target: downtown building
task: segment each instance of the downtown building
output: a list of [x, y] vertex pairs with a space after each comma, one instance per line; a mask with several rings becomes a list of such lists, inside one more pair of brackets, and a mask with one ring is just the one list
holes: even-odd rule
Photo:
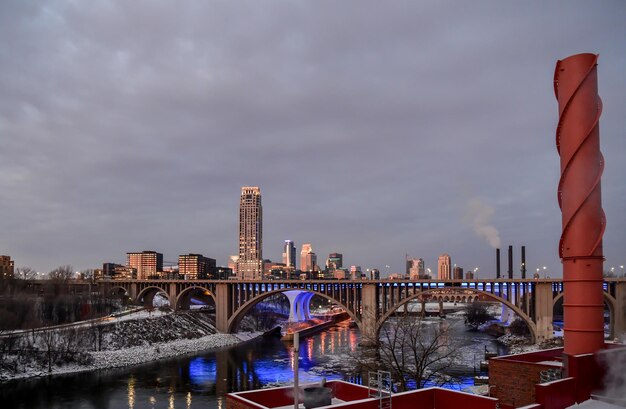
[[239, 230], [239, 256], [236, 267], [238, 278], [246, 280], [258, 280], [262, 279], [263, 266], [262, 247], [262, 210], [261, 195], [259, 187], [245, 186], [241, 188], [240, 205]]
[[415, 280], [422, 279], [426, 278], [425, 269], [425, 264], [423, 258], [408, 258], [407, 256], [406, 263], [406, 270], [405, 277], [411, 280]]
[[282, 257], [282, 262], [287, 269], [291, 269], [291, 271], [295, 271], [296, 267], [296, 248], [292, 240], [285, 240], [284, 243]]
[[444, 254], [440, 255], [438, 259], [438, 280], [447, 280], [451, 279], [451, 259], [448, 254], [444, 253]]
[[4, 255], [0, 255], [0, 280], [4, 281], [13, 278], [14, 274], [14, 262], [10, 256]]
[[183, 278], [188, 280], [203, 279], [212, 279], [217, 278], [216, 265], [216, 259], [208, 258], [200, 254], [185, 254], [183, 255], [179, 255], [178, 262], [179, 273]]
[[317, 255], [313, 252], [311, 243], [304, 243], [302, 246], [301, 255], [300, 253], [301, 259], [301, 268], [300, 268], [303, 273], [311, 272], [315, 271], [317, 263]]
[[163, 270], [163, 254], [153, 251], [144, 251], [142, 252], [131, 252], [127, 253], [127, 267], [135, 270], [137, 279], [148, 279], [157, 278]]
[[326, 261], [326, 268], [331, 271], [338, 270], [336, 269], [341, 269], [343, 266], [343, 255], [340, 253], [330, 253]]

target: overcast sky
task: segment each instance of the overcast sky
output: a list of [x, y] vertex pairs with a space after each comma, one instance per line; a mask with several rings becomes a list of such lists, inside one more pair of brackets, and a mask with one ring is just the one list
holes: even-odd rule
[[503, 272], [506, 268], [506, 245], [515, 245], [515, 265], [519, 265], [519, 245], [526, 244], [529, 271], [545, 265], [553, 277], [562, 275], [557, 250], [562, 221], [556, 198], [560, 162], [555, 146], [557, 107], [552, 84], [556, 60], [581, 52], [599, 53], [599, 89], [604, 105], [599, 132], [606, 166], [602, 182], [603, 204], [608, 219], [604, 242], [607, 269], [626, 264], [626, 1], [503, 2], [197, 1], [4, 1], [0, 3], [0, 254], [11, 255], [17, 266], [29, 266], [43, 272], [68, 263], [77, 270], [100, 267], [104, 261], [125, 263], [125, 252], [147, 250], [163, 252], [165, 261], [176, 261], [178, 255], [194, 251], [216, 259], [221, 266], [238, 250], [238, 209], [241, 185], [261, 187], [264, 215], [263, 257], [280, 262], [283, 239], [294, 239], [299, 253], [302, 243], [310, 242], [322, 265], [329, 252], [343, 252], [345, 264], [389, 272], [403, 271], [405, 254], [426, 259], [426, 266], [436, 270], [437, 256], [444, 252], [465, 269], [479, 267], [479, 277], [495, 277], [495, 233], [490, 239], [476, 230], [497, 233], [503, 249]]

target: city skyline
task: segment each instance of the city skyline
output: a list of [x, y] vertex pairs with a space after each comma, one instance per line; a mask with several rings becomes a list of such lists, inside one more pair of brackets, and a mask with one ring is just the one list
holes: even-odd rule
[[528, 277], [544, 265], [554, 278], [562, 272], [557, 250], [561, 227], [556, 192], [560, 169], [555, 139], [557, 105], [552, 89], [555, 60], [580, 52], [600, 53], [599, 93], [605, 107], [600, 121], [600, 145], [606, 161], [602, 184], [603, 205], [607, 218], [604, 248], [606, 270], [626, 264], [624, 245], [626, 241], [626, 188], [621, 181], [626, 173], [624, 48], [626, 7], [623, 2], [552, 2], [540, 5], [499, 3], [408, 5], [401, 7], [372, 3], [356, 10], [351, 4], [250, 4], [246, 15], [235, 4], [188, 4], [177, 7], [96, 2], [82, 8], [65, 1], [37, 6], [11, 1], [0, 4], [0, 22], [5, 40], [0, 50], [0, 190], [0, 254], [9, 254], [16, 264], [44, 272], [68, 263], [80, 271], [111, 261], [122, 263], [128, 249], [153, 249], [171, 260], [181, 253], [205, 254], [224, 266], [237, 247], [237, 197], [241, 186], [251, 184], [264, 190], [264, 257], [280, 262], [283, 240], [312, 244], [321, 261], [329, 252], [342, 252], [345, 264], [380, 269], [382, 273], [405, 271], [405, 253], [423, 258], [434, 272], [438, 255], [446, 251], [467, 272], [479, 266], [479, 277], [495, 277], [494, 245], [514, 246], [517, 267], [520, 246], [526, 245]]

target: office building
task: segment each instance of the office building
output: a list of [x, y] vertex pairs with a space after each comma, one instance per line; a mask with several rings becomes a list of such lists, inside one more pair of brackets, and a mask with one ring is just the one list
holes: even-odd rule
[[310, 243], [306, 243], [302, 245], [301, 256], [301, 272], [311, 272], [315, 270], [317, 263], [317, 258], [316, 254], [312, 251], [312, 247]]
[[293, 240], [285, 240], [283, 249], [282, 258], [282, 262], [286, 268], [290, 268], [295, 271], [296, 267], [296, 249]]
[[262, 254], [262, 208], [261, 195], [259, 187], [245, 186], [241, 188], [240, 205], [239, 232], [239, 258], [237, 262], [237, 274], [240, 279], [249, 280], [258, 280], [262, 278], [263, 259]]
[[341, 253], [330, 253], [327, 260], [326, 261], [326, 267], [328, 270], [332, 270], [341, 269], [343, 266], [343, 257]]
[[105, 262], [102, 269], [102, 275], [104, 278], [117, 279], [137, 279], [137, 269], [115, 263]]
[[136, 275], [137, 279], [157, 278], [159, 274], [163, 271], [163, 254], [153, 251], [145, 251], [141, 252], [133, 252], [127, 253], [127, 267], [136, 270]]
[[216, 267], [216, 279], [221, 280], [227, 280], [231, 278], [232, 277], [236, 277], [231, 267], [218, 266], [220, 267]]
[[186, 254], [184, 255], [179, 255], [178, 262], [178, 273], [185, 279], [212, 279], [216, 278], [216, 259], [208, 258], [200, 254]]
[[361, 280], [362, 278], [362, 273], [361, 268], [362, 267], [353, 265], [352, 267], [351, 265], [349, 271], [350, 275], [350, 279], [353, 280]]
[[411, 280], [416, 280], [425, 278], [425, 266], [423, 258], [407, 258], [406, 263], [407, 270], [406, 271], [406, 276]]
[[453, 271], [453, 278], [456, 280], [462, 280], [464, 276], [464, 273], [463, 268], [458, 266], [454, 266]]
[[237, 263], [239, 259], [239, 256], [237, 255], [230, 255], [228, 260], [227, 267], [228, 268], [232, 271], [234, 275], [237, 275]]
[[0, 255], [0, 280], [7, 280], [13, 278], [14, 274], [14, 262], [9, 256], [5, 255]]
[[369, 279], [372, 280], [379, 280], [380, 278], [380, 273], [379, 269], [370, 269], [369, 272]]
[[451, 259], [449, 255], [444, 253], [444, 254], [440, 255], [438, 259], [438, 280], [447, 280], [451, 279]]

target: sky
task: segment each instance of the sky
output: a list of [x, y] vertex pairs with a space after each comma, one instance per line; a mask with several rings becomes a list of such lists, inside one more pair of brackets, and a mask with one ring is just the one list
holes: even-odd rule
[[403, 272], [405, 256], [422, 257], [434, 272], [441, 252], [450, 254], [453, 264], [478, 271], [478, 277], [495, 277], [495, 245], [503, 248], [502, 269], [506, 272], [506, 247], [513, 244], [517, 277], [521, 245], [526, 245], [528, 271], [561, 277], [558, 249], [562, 217], [555, 197], [560, 171], [554, 136], [558, 115], [553, 86], [555, 61], [580, 52], [599, 53], [599, 91], [604, 107], [600, 123], [601, 148], [606, 161], [602, 184], [603, 206], [608, 220], [603, 244], [607, 270], [626, 264], [626, 114], [626, 1], [493, 1], [459, 2], [438, 1], [392, 2], [362, 1], [31, 1], [0, 1], [0, 254], [9, 254], [18, 266], [29, 266], [44, 273], [66, 263], [78, 270], [101, 267], [103, 262], [125, 263], [126, 252], [148, 250], [163, 252], [165, 260], [176, 262], [178, 254], [201, 253], [223, 265], [238, 251], [238, 206], [241, 186], [259, 186], [263, 197], [263, 257], [280, 262], [283, 240], [294, 240], [299, 254], [302, 243], [311, 243], [322, 265], [329, 252], [343, 252], [345, 264], [380, 269], [382, 273]]

